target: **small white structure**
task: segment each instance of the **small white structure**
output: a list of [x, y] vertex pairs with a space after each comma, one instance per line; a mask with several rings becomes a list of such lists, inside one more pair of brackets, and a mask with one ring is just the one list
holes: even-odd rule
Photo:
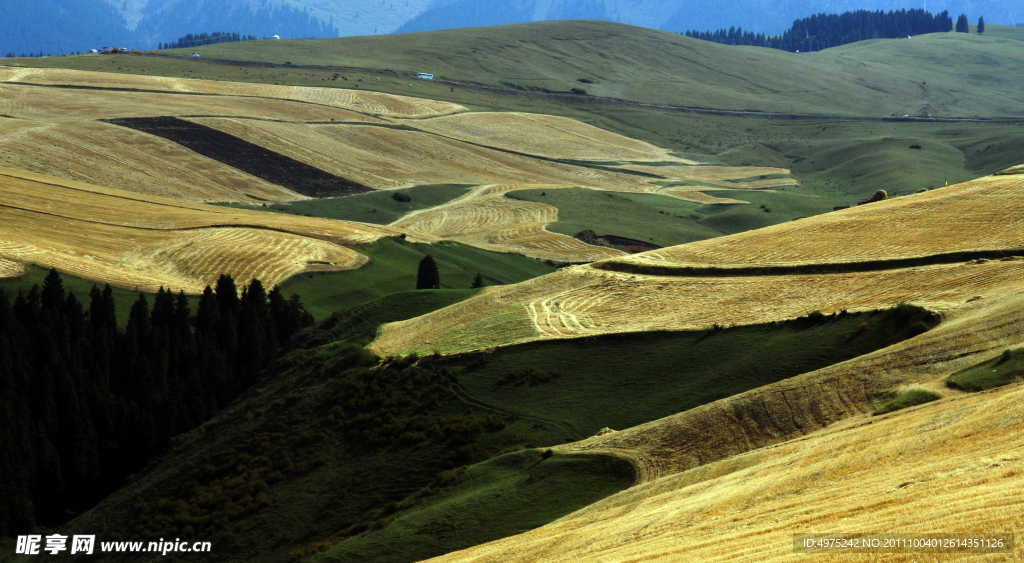
[[429, 73], [418, 73], [417, 77], [420, 79], [430, 80], [434, 80], [434, 75]]
[[279, 35], [275, 35], [270, 39], [275, 40], [280, 40], [280, 36]]

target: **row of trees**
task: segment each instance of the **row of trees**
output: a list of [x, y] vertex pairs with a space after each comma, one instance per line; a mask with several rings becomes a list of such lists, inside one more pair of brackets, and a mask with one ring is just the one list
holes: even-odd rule
[[253, 384], [295, 332], [313, 322], [296, 295], [287, 300], [277, 287], [269, 292], [255, 279], [239, 293], [231, 276], [221, 276], [214, 288], [207, 287], [193, 315], [186, 295], [161, 289], [151, 303], [143, 293], [131, 306], [126, 328], [118, 328], [115, 302], [111, 287], [92, 289], [87, 306], [65, 290], [59, 273], [51, 271], [42, 284], [12, 299], [0, 288], [0, 536], [23, 533], [37, 524], [60, 524], [71, 514], [84, 510], [123, 485], [127, 476], [143, 468], [147, 460], [167, 446], [170, 437], [202, 423]]
[[172, 42], [162, 43], [158, 43], [158, 49], [190, 48], [195, 47], [213, 44], [255, 40], [258, 38], [251, 35], [242, 35], [238, 33], [218, 32], [195, 35], [191, 33]]
[[[969, 33], [969, 22], [967, 17], [965, 14], [961, 14], [958, 18], [956, 23], [955, 32]], [[979, 34], [983, 34], [985, 30], [985, 24], [983, 16], [978, 19], [977, 32]]]
[[[862, 10], [840, 14], [826, 14], [822, 13], [794, 21], [792, 27], [780, 35], [757, 34], [734, 27], [727, 30], [723, 29], [712, 32], [686, 31], [686, 36], [722, 44], [760, 46], [795, 52], [815, 51], [864, 40], [882, 38], [897, 38], [928, 33], [952, 31], [953, 22], [947, 10], [935, 15], [920, 9], [903, 10], [887, 12]], [[966, 16], [961, 16], [964, 20], [966, 27]]]

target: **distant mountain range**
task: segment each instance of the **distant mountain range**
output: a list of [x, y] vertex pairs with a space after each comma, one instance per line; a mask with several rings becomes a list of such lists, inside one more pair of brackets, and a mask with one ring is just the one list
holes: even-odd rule
[[973, 23], [982, 14], [988, 24], [1013, 24], [1024, 22], [1024, 3], [1014, 0], [919, 0], [909, 4], [894, 0], [735, 0], [729, 3], [718, 0], [5, 0], [0, 20], [0, 54], [63, 54], [107, 46], [149, 49], [191, 33], [222, 31], [265, 37], [275, 35], [291, 38], [342, 36], [421, 31], [561, 19], [600, 19], [671, 31], [708, 30], [738, 26], [754, 32], [779, 33], [798, 18], [821, 12], [833, 13], [861, 9], [925, 8], [934, 12], [946, 10], [955, 16], [965, 12]]

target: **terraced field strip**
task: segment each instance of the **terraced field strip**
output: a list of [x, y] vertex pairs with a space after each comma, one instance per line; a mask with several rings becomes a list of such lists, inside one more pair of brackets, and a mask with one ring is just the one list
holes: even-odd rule
[[301, 272], [349, 270], [367, 263], [367, 257], [340, 245], [369, 242], [397, 231], [360, 224], [198, 205], [160, 198], [153, 198], [20, 172], [0, 169], [0, 205], [4, 220], [4, 236], [0, 244], [0, 259], [11, 262], [51, 267], [85, 279], [149, 291], [165, 286], [196, 294], [224, 272], [244, 281], [257, 277], [271, 286]]
[[203, 156], [165, 139], [123, 127], [96, 121], [81, 121], [61, 123], [20, 120], [1, 120], [0, 125], [0, 166], [34, 172], [38, 174], [150, 195], [171, 197], [188, 201], [286, 201], [306, 198], [299, 194]]
[[695, 165], [691, 166], [628, 164], [618, 168], [658, 175], [668, 179], [683, 181], [695, 181], [731, 189], [763, 189], [794, 185], [798, 184], [797, 179], [785, 177], [760, 179], [761, 176], [789, 176], [790, 170], [772, 167], [740, 167]]
[[[21, 119], [62, 122], [129, 117], [189, 116], [194, 115], [238, 117], [299, 122], [348, 122], [389, 123], [390, 119], [377, 117], [342, 108], [278, 99], [243, 97], [220, 95], [194, 95], [155, 91], [129, 91], [60, 86], [43, 86], [0, 81], [0, 114]], [[127, 75], [117, 75], [127, 80], [133, 79]], [[0, 68], [0, 75], [6, 69]]]
[[[446, 353], [477, 349], [485, 331], [497, 331], [515, 338], [506, 344], [548, 339], [571, 338], [600, 334], [665, 330], [698, 330], [718, 325], [741, 325], [786, 320], [818, 311], [828, 314], [845, 309], [850, 311], [885, 308], [905, 301], [938, 310], [953, 310], [975, 296], [991, 298], [1021, 291], [1024, 280], [1024, 261], [961, 264], [886, 271], [820, 275], [698, 278], [645, 276], [603, 271], [587, 266], [569, 268], [538, 279], [480, 294], [464, 302], [418, 318], [382, 327], [379, 338], [371, 346], [380, 353], [439, 350]], [[527, 330], [522, 319], [514, 318], [506, 328], [491, 316], [519, 306], [533, 324]]]
[[541, 188], [557, 189], [559, 186], [488, 185], [475, 188], [465, 195], [444, 205], [412, 213], [390, 225], [395, 228], [455, 241], [489, 250], [518, 253], [536, 258], [560, 261], [591, 261], [623, 254], [618, 250], [588, 245], [571, 237], [550, 232], [543, 228], [546, 224], [557, 221], [557, 209], [549, 205], [508, 198], [504, 194], [520, 189]]
[[73, 86], [106, 89], [133, 89], [149, 91], [220, 95], [225, 96], [267, 98], [302, 102], [346, 109], [367, 114], [394, 117], [419, 118], [451, 114], [466, 110], [463, 106], [452, 103], [374, 92], [344, 89], [287, 86], [134, 75], [55, 69], [25, 69], [0, 67], [0, 81], [55, 86]]
[[409, 124], [419, 129], [466, 141], [512, 151], [559, 159], [603, 161], [656, 161], [675, 162], [682, 165], [695, 164], [695, 162], [671, 156], [670, 151], [644, 142], [619, 135], [569, 118], [539, 114], [508, 112], [475, 112], [416, 121]]
[[355, 125], [314, 125], [221, 119], [194, 119], [193, 121], [236, 136], [329, 172], [378, 189], [391, 189], [424, 184], [492, 184], [497, 183], [568, 184], [622, 191], [650, 191], [657, 188], [636, 176], [541, 160], [485, 148], [419, 131]]
[[704, 561], [842, 561], [859, 560], [886, 561], [1015, 560], [1024, 555], [1024, 549], [1018, 541], [1011, 553], [984, 556], [944, 553], [918, 553], [854, 555], [820, 554], [802, 556], [793, 554], [793, 533], [805, 532], [965, 533], [990, 532], [1021, 533], [1024, 498], [1015, 492], [1024, 486], [1024, 453], [1017, 438], [1024, 429], [1024, 387], [1016, 385], [1008, 389], [933, 403], [870, 421], [859, 417], [813, 436], [663, 478], [624, 491], [533, 531], [429, 560], [437, 563], [486, 560], [562, 562], [597, 559], [610, 562], [699, 560]]
[[701, 190], [689, 188], [680, 189], [672, 187], [660, 189], [657, 193], [670, 196], [685, 201], [702, 204], [728, 205], [745, 204], [749, 202], [732, 198], [718, 197], [710, 195], [703, 192], [716, 190]]
[[336, 197], [365, 193], [372, 190], [359, 183], [327, 172], [243, 139], [203, 125], [173, 117], [133, 118], [109, 120], [113, 124], [134, 129], [165, 138], [190, 149], [209, 158], [223, 163], [308, 197]]
[[[617, 455], [638, 466], [639, 485], [534, 531], [435, 559], [439, 561], [485, 560], [498, 555], [509, 561], [567, 561], [598, 558], [610, 561], [673, 561], [695, 557], [716, 561], [793, 560], [792, 534], [798, 532], [884, 531], [889, 532], [1022, 532], [1021, 499], [1014, 492], [1024, 484], [1024, 451], [1016, 437], [1024, 428], [1024, 387], [1019, 385], [969, 396], [940, 386], [952, 371], [999, 355], [1003, 349], [1024, 345], [1024, 285], [1017, 290], [1001, 297], [974, 300], [948, 312], [943, 322], [931, 331], [867, 355], [632, 428], [557, 447], [561, 453]], [[885, 391], [916, 386], [938, 389], [946, 400], [870, 418], [871, 400]], [[911, 554], [869, 556], [880, 561], [948, 561], [956, 555]], [[813, 561], [849, 561], [850, 556], [816, 554]], [[1019, 543], [1014, 552], [1018, 559], [1024, 552]]]
[[621, 259], [620, 263], [640, 266], [707, 267], [721, 268], [727, 276], [729, 267], [779, 266], [865, 262], [906, 259], [958, 252], [1024, 249], [1024, 175], [1003, 175], [986, 177], [953, 186], [870, 204], [717, 239], [653, 251]]

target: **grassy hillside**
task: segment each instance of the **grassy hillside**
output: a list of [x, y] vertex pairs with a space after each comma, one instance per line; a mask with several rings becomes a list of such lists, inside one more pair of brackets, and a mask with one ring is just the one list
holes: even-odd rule
[[[552, 22], [497, 28], [330, 40], [263, 42], [213, 46], [246, 50], [213, 54], [244, 58], [367, 66], [368, 70], [322, 70], [285, 65], [264, 67], [216, 64], [209, 60], [125, 55], [66, 57], [31, 60], [32, 65], [136, 74], [380, 91], [457, 102], [473, 109], [524, 111], [566, 116], [666, 148], [696, 160], [731, 165], [777, 166], [791, 169], [808, 194], [826, 197], [831, 205], [850, 205], [881, 188], [903, 192], [967, 180], [1017, 164], [1024, 135], [1019, 125], [990, 123], [862, 122], [842, 119], [802, 120], [778, 119], [780, 111], [864, 113], [883, 116], [928, 113], [938, 116], [984, 116], [1019, 113], [1019, 90], [1012, 86], [1021, 51], [1014, 48], [1024, 36], [1020, 29], [991, 26], [985, 35], [951, 34], [862, 42], [809, 55], [716, 45], [662, 32], [598, 22]], [[483, 90], [469, 83], [453, 84], [415, 80], [378, 69], [417, 72], [427, 61], [448, 65], [461, 79], [501, 85], [503, 68], [516, 78], [535, 75], [558, 91], [578, 86], [603, 96], [621, 94], [595, 90], [638, 84], [636, 100], [670, 91], [689, 98], [667, 102], [673, 104], [751, 109], [773, 113], [773, 119], [688, 113], [661, 108], [593, 102], [590, 98], [549, 95], [539, 91]], [[963, 60], [972, 78], [959, 80], [948, 69], [948, 60]], [[728, 74], [716, 85], [715, 72]], [[598, 84], [577, 83], [579, 77]]]
[[[938, 317], [917, 308], [909, 307], [882, 312], [806, 317], [786, 323], [688, 332], [653, 332], [612, 335], [562, 341], [540, 342], [501, 348], [485, 356], [471, 355], [465, 360], [454, 360], [450, 363], [466, 370], [459, 377], [459, 384], [482, 404], [497, 405], [526, 417], [548, 418], [564, 423], [581, 434], [576, 439], [591, 435], [605, 427], [627, 428], [868, 353], [917, 334], [937, 322]], [[644, 399], [623, 401], [623, 396], [640, 397]]]
[[740, 190], [707, 192], [715, 197], [734, 198], [749, 203], [745, 204], [697, 204], [662, 195], [600, 192], [583, 189], [557, 190], [526, 190], [509, 193], [507, 197], [552, 205], [559, 209], [558, 222], [547, 225], [546, 230], [572, 236], [584, 230], [594, 230], [599, 235], [616, 235], [663, 246], [672, 246], [758, 228], [786, 221], [827, 212], [843, 200], [810, 196], [800, 187], [787, 187], [783, 190]]
[[321, 332], [311, 338], [307, 346], [322, 343], [334, 346], [344, 343], [355, 343], [363, 345], [374, 339], [378, 326], [386, 323], [415, 317], [440, 309], [468, 298], [476, 293], [478, 289], [439, 289], [437, 290], [416, 290], [393, 293], [372, 301], [347, 309], [337, 311], [320, 325]]
[[370, 263], [358, 269], [344, 272], [328, 272], [304, 274], [291, 278], [281, 285], [286, 294], [296, 293], [302, 296], [308, 310], [318, 318], [324, 318], [337, 311], [349, 308], [391, 294], [415, 289], [418, 264], [429, 253], [438, 264], [442, 289], [469, 289], [478, 271], [483, 277], [486, 285], [507, 284], [516, 283], [552, 272], [555, 268], [540, 261], [517, 255], [491, 252], [456, 243], [447, 242], [430, 245], [407, 242], [399, 238], [385, 238], [373, 244], [353, 248], [370, 258]]
[[[653, 103], [741, 110], [868, 115], [952, 115], [959, 105], [960, 115], [1020, 115], [1022, 95], [1012, 79], [1024, 69], [1020, 46], [1024, 34], [1015, 28], [989, 34], [930, 34], [907, 40], [878, 40], [848, 45], [815, 53], [794, 54], [763, 48], [722, 46], [670, 33], [606, 22], [545, 22], [422, 33], [300, 41], [249, 42], [208, 46], [194, 50], [203, 56], [280, 63], [344, 66], [395, 71], [407, 75], [428, 71], [445, 80], [564, 92], [578, 86], [591, 94]], [[977, 89], [964, 87], [948, 71], [952, 60], [958, 67], [983, 69]]]
[[[629, 462], [602, 456], [547, 454], [547, 447], [580, 438], [604, 426], [623, 428], [861, 354], [913, 334], [911, 325], [931, 315], [920, 310], [908, 315], [882, 313], [806, 319], [792, 323], [698, 333], [643, 335], [523, 347], [456, 358], [394, 358], [381, 362], [356, 346], [337, 346], [293, 351], [242, 398], [203, 426], [177, 438], [171, 449], [122, 490], [60, 530], [70, 532], [96, 529], [107, 539], [181, 536], [212, 539], [224, 560], [277, 561], [322, 553], [325, 559], [406, 563], [515, 534], [540, 526], [629, 486], [637, 476]], [[373, 316], [373, 306], [352, 310]], [[610, 407], [610, 397], [631, 399]], [[333, 329], [342, 316], [320, 327]], [[560, 376], [544, 381], [556, 369]]]
[[[380, 224], [388, 224], [410, 212], [443, 204], [464, 194], [470, 186], [463, 185], [424, 185], [395, 191], [378, 191], [338, 198], [304, 200], [271, 204], [261, 209], [305, 216]], [[225, 206], [246, 209], [251, 209], [252, 205], [236, 204], [220, 204]], [[395, 194], [400, 193], [409, 197], [409, 202], [394, 198]]]

